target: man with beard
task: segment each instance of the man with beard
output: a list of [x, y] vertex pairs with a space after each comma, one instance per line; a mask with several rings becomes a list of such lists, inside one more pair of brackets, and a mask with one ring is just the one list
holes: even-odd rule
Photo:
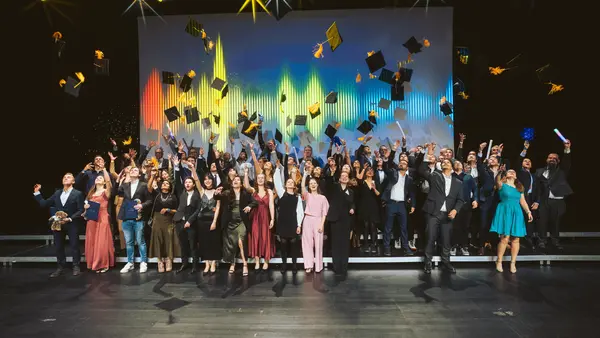
[[561, 162], [557, 153], [550, 153], [547, 158], [545, 167], [537, 170], [535, 175], [534, 182], [533, 196], [534, 202], [532, 206], [532, 210], [539, 210], [539, 228], [540, 242], [537, 247], [544, 249], [547, 243], [547, 231], [550, 231], [550, 238], [552, 243], [557, 249], [562, 250], [558, 240], [560, 220], [566, 210], [565, 197], [573, 193], [571, 188], [567, 181], [567, 177], [571, 164], [571, 159], [570, 155], [571, 147], [571, 142], [565, 139], [564, 146], [564, 154]]

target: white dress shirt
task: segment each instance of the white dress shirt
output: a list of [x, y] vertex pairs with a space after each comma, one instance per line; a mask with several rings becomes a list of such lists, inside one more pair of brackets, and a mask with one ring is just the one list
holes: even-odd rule
[[[442, 174], [444, 178], [445, 184], [445, 196], [449, 196], [452, 180], [453, 177], [451, 175], [449, 176]], [[446, 202], [444, 200], [444, 202], [440, 210], [440, 211], [445, 212], [447, 212]]]
[[473, 178], [477, 178], [478, 176], [478, 171], [476, 166], [471, 168], [470, 174]]
[[[215, 172], [216, 173], [211, 173], [211, 174], [213, 177], [215, 181], [215, 187], [217, 187], [221, 184], [221, 180], [219, 174]], [[188, 204], [189, 206], [189, 201]]]
[[[552, 199], [559, 200], [564, 199], [564, 197], [556, 196], [554, 196], [549, 187], [549, 198]], [[548, 169], [547, 169], [543, 172], [543, 176], [547, 179], [549, 179], [550, 175], [550, 173]]]
[[399, 172], [398, 173], [398, 180], [396, 184], [392, 187], [390, 195], [391, 200], [399, 202], [404, 202], [404, 198], [405, 194], [404, 192], [405, 184], [406, 172], [404, 175]]
[[187, 194], [187, 205], [188, 207], [191, 203], [191, 201], [193, 194], [194, 191], [192, 190], [193, 191], [188, 191]]
[[67, 191], [64, 191], [64, 188], [60, 196], [60, 199], [63, 207], [64, 207], [67, 201], [70, 194], [73, 189], [71, 186]]
[[130, 185], [131, 191], [131, 198], [133, 199], [134, 196], [136, 191], [139, 184], [139, 179], [134, 181], [131, 181]]

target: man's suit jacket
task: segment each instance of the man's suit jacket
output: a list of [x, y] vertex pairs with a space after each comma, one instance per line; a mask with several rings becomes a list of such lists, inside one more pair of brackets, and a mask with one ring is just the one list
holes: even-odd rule
[[183, 221], [188, 222], [192, 225], [197, 219], [198, 215], [200, 211], [201, 203], [201, 198], [198, 190], [194, 189], [192, 195], [189, 206], [187, 203], [188, 194], [186, 190], [182, 192], [179, 198], [179, 204], [176, 212], [173, 218], [173, 221], [178, 222]]
[[453, 173], [453, 177], [454, 176], [462, 182], [463, 192], [463, 200], [465, 201], [465, 205], [468, 202], [478, 201], [479, 199], [477, 184], [476, 180], [469, 174], [462, 172], [464, 173], [458, 174]]
[[376, 189], [379, 191], [384, 191], [388, 183], [389, 179], [389, 178], [385, 170], [382, 170], [383, 174], [383, 179], [380, 178], [379, 170], [375, 169], [374, 171], [374, 175], [373, 179], [374, 179], [376, 185]]
[[[118, 195], [123, 197], [123, 206], [128, 201], [140, 200], [143, 208], [142, 210], [148, 208], [153, 202], [152, 198], [148, 190], [147, 183], [139, 181], [136, 191], [132, 196], [131, 191], [131, 182], [120, 184], [118, 191]], [[125, 208], [121, 207], [119, 211], [118, 219], [124, 220]]]
[[478, 180], [480, 189], [479, 192], [479, 200], [482, 204], [488, 201], [493, 202], [491, 201], [497, 200], [495, 194], [495, 186], [496, 182], [493, 171], [488, 166], [483, 164], [482, 160], [478, 156], [477, 161]]
[[534, 190], [536, 178], [535, 177], [536, 173], [528, 171], [522, 168], [521, 168], [515, 172], [517, 172], [517, 180], [522, 183], [524, 187], [524, 191], [523, 192], [526, 199], [529, 195], [528, 190], [529, 192], [530, 186], [532, 189], [532, 196]]
[[[382, 200], [387, 203], [391, 203], [391, 191], [393, 187], [398, 181], [400, 176], [398, 169], [386, 169], [386, 175], [389, 179], [384, 189], [382, 196]], [[412, 177], [406, 171], [404, 178], [404, 201], [410, 204], [411, 208], [416, 206], [416, 197], [414, 181]]]
[[331, 184], [328, 189], [330, 195], [329, 202], [329, 208], [327, 216], [327, 220], [333, 222], [338, 221], [349, 221], [352, 215], [349, 214], [350, 209], [354, 209], [356, 211], [355, 207], [354, 192], [351, 188], [347, 186], [345, 191], [343, 191], [339, 183], [329, 183]]
[[538, 203], [547, 201], [550, 192], [557, 197], [565, 197], [573, 193], [573, 191], [567, 180], [568, 172], [570, 170], [571, 162], [570, 154], [564, 154], [558, 168], [549, 171], [549, 178], [544, 177], [544, 173], [548, 168], [546, 167], [537, 169], [534, 179], [533, 200]]
[[81, 216], [84, 210], [84, 198], [83, 193], [75, 189], [71, 191], [64, 206], [62, 203], [60, 197], [64, 189], [59, 189], [50, 197], [45, 200], [41, 194], [33, 196], [42, 208], [50, 208], [53, 210], [52, 215], [53, 217], [56, 212], [61, 211], [67, 213], [68, 217], [72, 219], [74, 223], [83, 223], [83, 219]]
[[464, 204], [462, 182], [458, 179], [452, 176], [450, 191], [447, 197], [445, 193], [445, 179], [442, 173], [438, 171], [429, 172], [428, 170], [427, 162], [422, 162], [420, 169], [420, 173], [429, 183], [429, 192], [423, 206], [423, 211], [431, 215], [435, 215], [439, 213], [445, 201], [446, 204], [446, 211], [449, 212], [453, 210], [459, 211]]

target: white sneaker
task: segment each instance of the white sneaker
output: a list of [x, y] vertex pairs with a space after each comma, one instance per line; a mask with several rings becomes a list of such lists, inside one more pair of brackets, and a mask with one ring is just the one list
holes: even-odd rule
[[128, 273], [130, 271], [134, 269], [134, 264], [132, 263], [128, 263], [123, 267], [124, 268], [120, 270], [120, 273], [125, 274], [123, 273]]
[[146, 273], [148, 268], [146, 262], [141, 262], [140, 264], [140, 268], [139, 272], [142, 273]]
[[462, 247], [461, 250], [461, 254], [464, 256], [469, 256], [470, 254], [467, 247]]
[[456, 247], [452, 247], [450, 253], [451, 256], [455, 256], [457, 251]]
[[410, 240], [408, 243], [409, 248], [413, 251], [416, 251], [415, 240]]
[[401, 245], [400, 240], [395, 240], [395, 241], [394, 245], [395, 249], [401, 249]]

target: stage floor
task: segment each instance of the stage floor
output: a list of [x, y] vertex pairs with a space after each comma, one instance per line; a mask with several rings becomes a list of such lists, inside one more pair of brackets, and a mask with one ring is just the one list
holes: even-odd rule
[[461, 264], [456, 275], [450, 275], [437, 269], [427, 276], [416, 267], [402, 265], [400, 269], [352, 269], [346, 281], [335, 280], [332, 272], [326, 271], [318, 275], [306, 275], [301, 270], [295, 278], [290, 271], [284, 277], [277, 271], [258, 273], [251, 271], [249, 277], [242, 277], [240, 272], [230, 276], [223, 268], [214, 276], [149, 272], [141, 275], [136, 271], [121, 276], [116, 269], [102, 275], [86, 272], [76, 278], [68, 274], [52, 280], [47, 279], [52, 270], [48, 265], [6, 268], [0, 269], [0, 337], [246, 337], [467, 337], [487, 338], [532, 337], [597, 337], [597, 321], [600, 317], [600, 290], [597, 286], [600, 279], [600, 265], [596, 263], [564, 263], [559, 266], [544, 267], [531, 263], [520, 264], [518, 274], [496, 273], [491, 263], [487, 266], [469, 267]]

